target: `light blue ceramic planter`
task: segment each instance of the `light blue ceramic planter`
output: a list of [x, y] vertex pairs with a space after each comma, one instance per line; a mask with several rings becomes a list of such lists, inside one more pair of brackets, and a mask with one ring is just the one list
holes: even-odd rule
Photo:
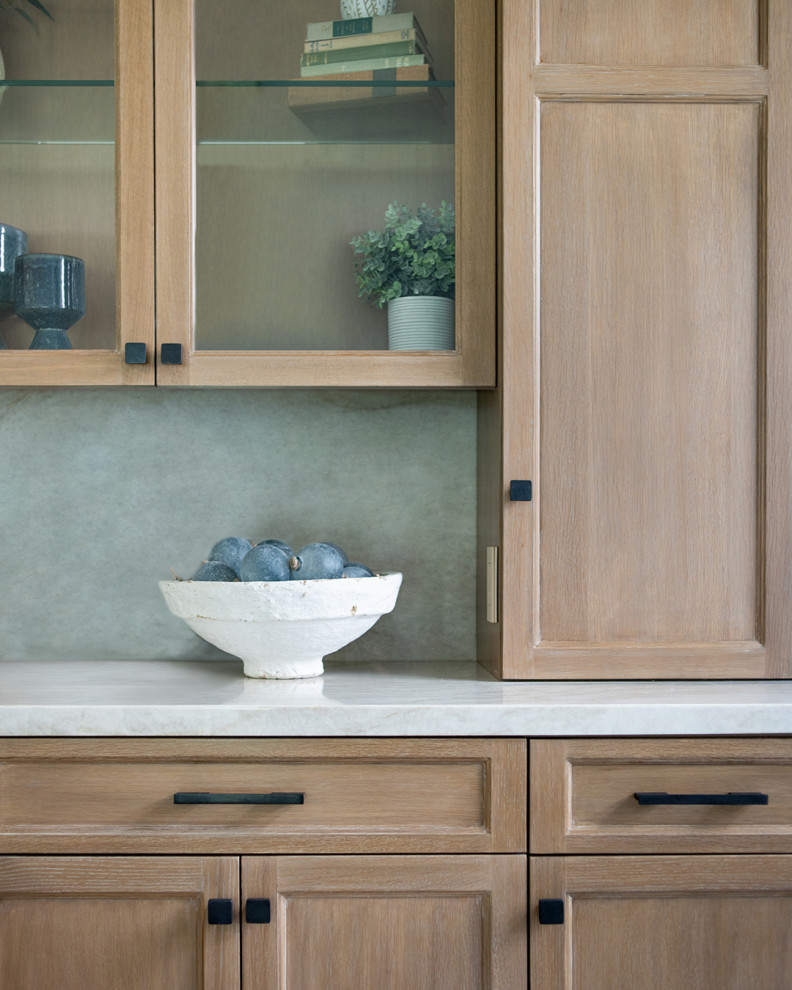
[[455, 310], [455, 301], [446, 297], [413, 295], [400, 297], [388, 303], [388, 324], [389, 350], [454, 350], [455, 344], [454, 318]]

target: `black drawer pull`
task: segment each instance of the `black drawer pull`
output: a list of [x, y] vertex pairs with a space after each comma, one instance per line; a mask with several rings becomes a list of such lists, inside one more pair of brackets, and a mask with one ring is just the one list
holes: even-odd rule
[[719, 794], [671, 794], [664, 792], [637, 792], [633, 795], [640, 805], [768, 805], [769, 799], [767, 794], [755, 792], [731, 792]]
[[283, 792], [261, 793], [221, 793], [199, 792], [178, 792], [173, 795], [173, 804], [252, 804], [281, 805], [285, 804], [296, 805], [304, 804], [304, 793]]

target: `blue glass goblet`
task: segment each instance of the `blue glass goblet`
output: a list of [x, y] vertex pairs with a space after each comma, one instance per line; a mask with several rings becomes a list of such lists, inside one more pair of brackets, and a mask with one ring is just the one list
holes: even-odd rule
[[68, 329], [85, 315], [84, 261], [77, 257], [55, 254], [26, 254], [17, 258], [15, 265], [14, 292], [16, 314], [36, 331], [29, 349], [71, 349], [72, 345], [67, 335]]

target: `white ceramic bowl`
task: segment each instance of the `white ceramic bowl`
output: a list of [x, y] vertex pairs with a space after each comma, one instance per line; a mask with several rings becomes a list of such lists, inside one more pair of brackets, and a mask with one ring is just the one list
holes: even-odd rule
[[350, 643], [371, 628], [380, 616], [393, 610], [402, 580], [402, 573], [392, 572], [361, 578], [273, 582], [239, 582], [161, 581], [159, 585], [169, 609], [202, 638], [243, 661], [244, 673], [251, 677], [278, 678], [312, 677], [323, 673], [323, 657]]

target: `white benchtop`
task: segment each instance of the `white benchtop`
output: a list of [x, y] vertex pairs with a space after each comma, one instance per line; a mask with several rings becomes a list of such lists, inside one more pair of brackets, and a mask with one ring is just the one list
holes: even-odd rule
[[328, 663], [324, 676], [300, 681], [265, 681], [246, 678], [238, 661], [205, 662], [159, 661], [118, 661], [0, 662], [0, 736], [490, 736], [547, 736], [792, 734], [792, 681], [670, 682], [503, 682], [473, 663]]

